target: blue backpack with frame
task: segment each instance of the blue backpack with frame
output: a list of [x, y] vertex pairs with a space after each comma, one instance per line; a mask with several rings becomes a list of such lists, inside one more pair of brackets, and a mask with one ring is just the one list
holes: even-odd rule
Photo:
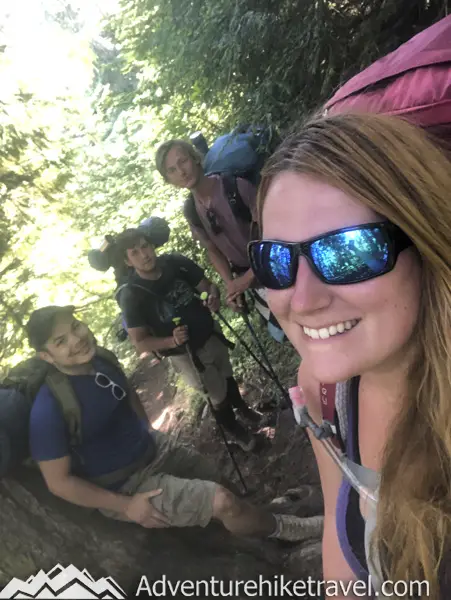
[[[242, 125], [230, 132], [217, 138], [209, 149], [204, 136], [198, 132], [191, 136], [192, 143], [204, 156], [203, 164], [204, 172], [207, 176], [217, 174], [221, 176], [227, 197], [235, 217], [249, 223], [252, 221], [251, 212], [240, 196], [236, 181], [237, 177], [246, 179], [256, 186], [260, 183], [261, 171], [266, 160], [273, 152], [279, 141], [278, 135], [273, 127]], [[188, 221], [197, 227], [203, 228], [202, 222], [197, 214], [192, 194], [189, 194], [184, 205], [184, 214]]]

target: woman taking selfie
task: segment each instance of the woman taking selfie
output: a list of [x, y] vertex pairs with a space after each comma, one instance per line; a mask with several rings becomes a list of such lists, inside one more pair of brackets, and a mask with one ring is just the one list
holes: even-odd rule
[[429, 581], [430, 598], [451, 598], [447, 560], [451, 537], [451, 166], [448, 159], [424, 132], [400, 119], [375, 115], [342, 115], [311, 120], [283, 143], [264, 170], [259, 199], [262, 240], [250, 244], [249, 251], [254, 273], [267, 290], [270, 307], [302, 359], [298, 380], [312, 418], [321, 424], [320, 383], [334, 384], [348, 390], [347, 450], [352, 460], [378, 475], [378, 492], [368, 550], [365, 540], [372, 507], [351, 487], [320, 441], [310, 434], [319, 469], [325, 505], [323, 552], [324, 580], [362, 580], [374, 567], [385, 581]]

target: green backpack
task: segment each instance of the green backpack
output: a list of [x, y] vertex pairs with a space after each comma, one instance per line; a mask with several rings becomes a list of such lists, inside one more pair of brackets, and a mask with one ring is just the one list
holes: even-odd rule
[[[0, 477], [6, 474], [13, 467], [29, 458], [28, 431], [30, 411], [36, 395], [43, 384], [47, 384], [59, 404], [65, 421], [67, 425], [71, 446], [80, 445], [82, 438], [81, 412], [78, 400], [68, 377], [47, 362], [37, 357], [33, 357], [22, 362], [12, 368], [8, 375], [0, 384]], [[123, 372], [118, 360], [113, 353], [101, 347], [97, 347], [96, 355], [112, 364]], [[130, 402], [130, 390], [126, 389], [127, 397]]]

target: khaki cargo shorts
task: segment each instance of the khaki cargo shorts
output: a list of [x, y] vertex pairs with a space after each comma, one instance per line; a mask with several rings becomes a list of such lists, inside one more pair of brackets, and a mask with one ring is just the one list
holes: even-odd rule
[[177, 371], [179, 371], [186, 383], [193, 388], [200, 392], [202, 391], [199, 376], [206, 389], [214, 407], [218, 406], [225, 400], [227, 391], [227, 379], [233, 376], [232, 368], [229, 357], [228, 349], [225, 345], [216, 335], [212, 335], [207, 341], [204, 346], [197, 351], [197, 356], [205, 368], [203, 372], [199, 373], [194, 366], [189, 355], [187, 354], [171, 356], [170, 358]]
[[[155, 508], [165, 515], [174, 527], [207, 526], [213, 515], [213, 502], [217, 485], [220, 479], [220, 474], [214, 463], [196, 451], [189, 448], [176, 444], [171, 436], [165, 435], [159, 432], [154, 432], [157, 448], [156, 458], [152, 462], [135, 473], [122, 486], [117, 492], [126, 495], [132, 495], [136, 493], [162, 489], [162, 493], [150, 500]], [[100, 510], [103, 515], [120, 520], [125, 520], [119, 515], [111, 511]]]

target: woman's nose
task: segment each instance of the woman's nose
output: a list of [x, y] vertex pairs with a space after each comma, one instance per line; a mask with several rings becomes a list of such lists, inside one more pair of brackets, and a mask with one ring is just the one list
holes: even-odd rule
[[305, 257], [300, 257], [293, 291], [290, 301], [290, 308], [294, 313], [305, 314], [311, 313], [328, 307], [331, 302], [332, 298], [329, 286], [323, 283], [313, 271]]

